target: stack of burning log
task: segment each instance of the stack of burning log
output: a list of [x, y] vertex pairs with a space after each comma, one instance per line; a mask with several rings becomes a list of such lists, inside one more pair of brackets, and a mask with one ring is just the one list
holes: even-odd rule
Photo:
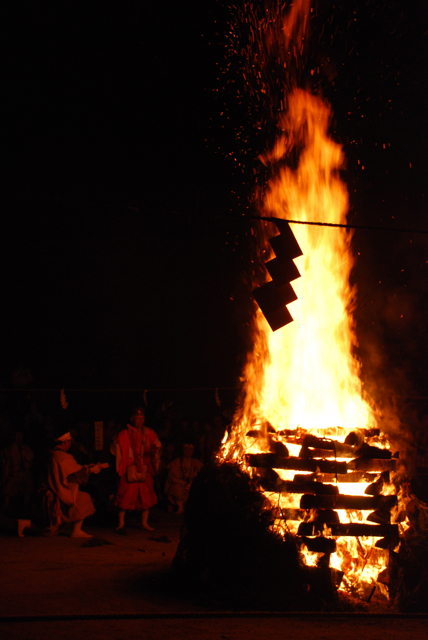
[[[398, 453], [392, 455], [385, 438], [378, 429], [356, 429], [352, 431], [337, 427], [312, 434], [302, 429], [280, 431], [276, 432], [270, 424], [264, 424], [262, 428], [248, 431], [246, 435], [248, 445], [253, 440], [250, 450], [256, 448], [264, 453], [248, 453], [245, 460], [257, 479], [261, 490], [269, 494], [278, 494], [277, 518], [281, 519], [296, 537], [297, 542], [311, 552], [323, 554], [328, 563], [331, 555], [336, 551], [336, 539], [346, 537], [371, 537], [376, 548], [386, 550], [396, 547], [399, 538], [397, 507], [397, 497], [391, 479], [398, 463]], [[290, 456], [290, 449], [299, 455]]]

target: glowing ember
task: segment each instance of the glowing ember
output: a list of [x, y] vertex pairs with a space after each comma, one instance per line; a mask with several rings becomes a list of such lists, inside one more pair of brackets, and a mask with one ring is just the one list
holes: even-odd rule
[[[327, 470], [318, 486], [338, 490], [345, 508], [336, 509], [334, 524], [328, 520], [321, 531], [305, 534], [336, 538], [337, 550], [331, 556], [331, 566], [345, 573], [345, 585], [358, 591], [363, 584], [373, 584], [386, 565], [388, 551], [374, 545], [385, 534], [377, 533], [377, 537], [342, 532], [341, 525], [353, 524], [353, 531], [368, 531], [371, 523], [390, 523], [389, 515], [379, 514], [364, 494], [369, 483], [380, 482], [376, 496], [392, 493], [388, 478], [381, 480], [382, 471], [395, 470], [387, 439], [376, 431], [376, 414], [363, 397], [359, 374], [361, 366], [353, 352], [357, 344], [352, 313], [356, 292], [348, 283], [354, 260], [351, 250], [351, 234], [347, 229], [294, 224], [293, 231], [304, 255], [294, 260], [302, 277], [292, 283], [298, 299], [288, 306], [295, 321], [273, 333], [259, 308], [256, 313], [253, 328], [254, 346], [243, 373], [244, 395], [235, 416], [232, 434], [223, 444], [222, 457], [246, 462], [245, 455], [269, 452], [289, 461], [279, 470], [277, 459], [264, 466], [275, 470], [276, 486], [270, 491], [264, 487], [272, 506], [278, 509], [277, 528], [297, 534], [301, 523], [316, 523], [320, 510], [301, 508], [301, 495], [308, 492], [295, 486], [296, 468], [301, 479], [319, 480], [322, 463]], [[281, 132], [274, 147], [260, 159], [271, 166], [275, 177], [270, 180], [261, 205], [263, 215], [309, 222], [346, 223], [348, 201], [347, 188], [338, 175], [345, 161], [341, 147], [328, 136], [331, 108], [320, 98], [300, 89], [293, 89], [286, 97], [287, 111], [281, 114], [279, 124]], [[309, 4], [303, 0], [294, 4], [281, 29], [275, 24], [260, 42], [258, 65], [265, 51], [266, 61], [273, 51], [299, 50], [303, 47]], [[275, 257], [266, 240], [277, 232], [273, 224], [265, 222], [260, 241], [268, 259]], [[305, 542], [300, 550], [307, 564], [316, 564], [320, 557], [319, 551], [309, 551]], [[371, 507], [353, 508], [353, 496], [361, 496]], [[299, 157], [297, 169], [285, 165], [292, 152]], [[304, 450], [305, 438], [308, 434], [318, 437]], [[356, 461], [366, 451], [366, 470]], [[251, 466], [256, 468], [265, 465], [256, 457]], [[345, 465], [338, 479], [336, 462]], [[337, 442], [329, 450], [327, 439]], [[352, 431], [357, 441], [346, 439]], [[309, 459], [314, 466], [302, 464]], [[354, 529], [359, 524], [367, 529]], [[358, 474], [358, 469], [370, 472]]]

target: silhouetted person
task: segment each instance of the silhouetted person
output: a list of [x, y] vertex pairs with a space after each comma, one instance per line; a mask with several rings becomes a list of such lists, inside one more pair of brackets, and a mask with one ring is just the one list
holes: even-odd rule
[[194, 450], [194, 445], [187, 440], [183, 445], [182, 450], [182, 455], [171, 462], [168, 466], [168, 474], [165, 486], [165, 493], [169, 501], [177, 507], [176, 514], [181, 514], [188, 499], [190, 487], [194, 479], [199, 472], [203, 465], [200, 460], [193, 458]]

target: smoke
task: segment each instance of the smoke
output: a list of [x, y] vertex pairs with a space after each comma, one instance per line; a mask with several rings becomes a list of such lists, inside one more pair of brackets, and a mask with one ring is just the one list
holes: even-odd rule
[[399, 451], [409, 473], [422, 464], [424, 452], [420, 444], [423, 432], [423, 416], [428, 413], [428, 393], [425, 365], [428, 354], [428, 340], [426, 330], [428, 318], [428, 295], [424, 274], [428, 252], [428, 241], [422, 236], [414, 238], [399, 234], [382, 236], [383, 243], [376, 243], [373, 238], [356, 233], [355, 244], [360, 256], [353, 275], [358, 287], [357, 306], [354, 313], [359, 344], [358, 355], [362, 363], [362, 377], [366, 399], [375, 407], [380, 426], [390, 437], [393, 448]]

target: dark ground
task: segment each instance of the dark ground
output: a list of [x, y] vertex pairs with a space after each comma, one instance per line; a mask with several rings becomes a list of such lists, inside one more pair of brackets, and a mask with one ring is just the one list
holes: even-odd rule
[[[410, 617], [392, 615], [348, 614], [241, 614], [217, 611], [214, 603], [204, 601], [197, 596], [187, 597], [172, 582], [169, 572], [179, 539], [180, 518], [156, 509], [152, 512], [152, 523], [157, 528], [153, 534], [142, 531], [131, 521], [127, 537], [120, 537], [110, 528], [86, 527], [95, 537], [112, 543], [94, 547], [83, 546], [83, 541], [63, 536], [50, 538], [27, 536], [23, 539], [16, 537], [6, 521], [1, 522], [1, 549], [2, 579], [0, 587], [0, 632], [3, 638], [92, 638], [115, 638], [119, 640], [141, 637], [154, 639], [167, 637], [182, 638], [196, 637], [206, 639], [262, 638], [268, 635], [272, 638], [313, 638], [317, 640], [343, 638], [373, 640], [384, 634], [392, 640], [403, 640], [427, 637], [427, 618], [421, 615]], [[45, 618], [25, 620], [29, 616]]]
[[414, 619], [377, 618], [329, 617], [310, 616], [303, 615], [296, 617], [239, 618], [165, 619], [149, 619], [106, 621], [88, 621], [17, 624], [13, 623], [2, 623], [1, 627], [7, 637], [13, 639], [40, 639], [51, 638], [53, 634], [57, 640], [63, 640], [75, 637], [97, 639], [114, 638], [118, 640], [128, 640], [132, 638], [146, 638], [152, 640], [167, 638], [185, 639], [189, 638], [232, 640], [238, 639], [255, 640], [269, 636], [271, 640], [282, 640], [285, 636], [291, 640], [305, 640], [310, 637], [319, 640], [340, 640], [344, 638], [351, 640], [357, 640], [362, 637], [366, 640], [378, 640], [381, 634], [385, 634], [390, 640], [418, 640], [427, 637], [426, 618]]

